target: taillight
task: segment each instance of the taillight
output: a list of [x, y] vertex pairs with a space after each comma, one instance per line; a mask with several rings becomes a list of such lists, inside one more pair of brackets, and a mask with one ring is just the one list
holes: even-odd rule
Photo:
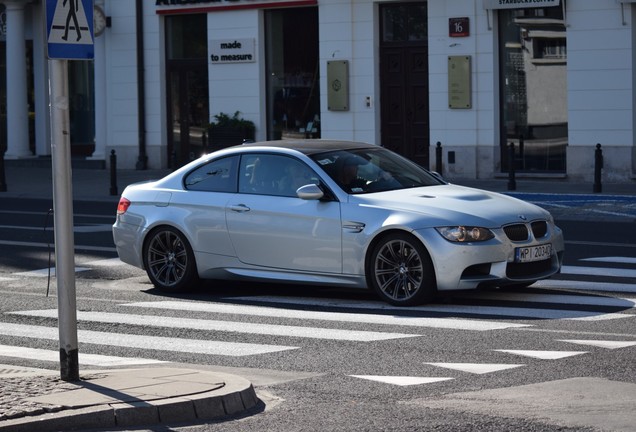
[[131, 203], [130, 200], [127, 199], [123, 197], [121, 197], [118, 204], [117, 209], [117, 214], [120, 215], [125, 213], [129, 207]]

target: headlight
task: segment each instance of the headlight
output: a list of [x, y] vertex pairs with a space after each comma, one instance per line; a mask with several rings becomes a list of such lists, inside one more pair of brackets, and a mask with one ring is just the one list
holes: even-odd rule
[[439, 227], [435, 229], [446, 239], [452, 242], [477, 242], [486, 241], [494, 238], [494, 234], [487, 228], [468, 226], [452, 226], [450, 227]]

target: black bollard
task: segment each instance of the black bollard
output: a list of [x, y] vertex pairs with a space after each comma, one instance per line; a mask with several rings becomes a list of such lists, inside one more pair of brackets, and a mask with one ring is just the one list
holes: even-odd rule
[[520, 134], [519, 139], [519, 158], [521, 162], [521, 168], [525, 170], [525, 157], [524, 153], [525, 149], [524, 142], [524, 136]]
[[602, 191], [601, 175], [603, 166], [603, 157], [600, 143], [597, 143], [595, 153], [594, 173], [594, 177], [593, 192], [596, 193], [601, 193]]
[[116, 175], [117, 156], [116, 158], [115, 150], [113, 149], [110, 156], [110, 178], [111, 182], [110, 191], [110, 196], [114, 196], [118, 194], [117, 180]]
[[436, 171], [441, 177], [443, 168], [442, 165], [442, 147], [441, 142], [438, 141], [436, 145]]
[[515, 167], [515, 150], [514, 143], [510, 143], [509, 146], [509, 171], [508, 184], [507, 186], [508, 190], [512, 191], [516, 190]]
[[170, 153], [169, 166], [173, 171], [177, 169], [177, 155], [176, 150], [174, 150]]
[[4, 150], [0, 150], [0, 192], [6, 192], [7, 190], [7, 186], [5, 177], [4, 160]]

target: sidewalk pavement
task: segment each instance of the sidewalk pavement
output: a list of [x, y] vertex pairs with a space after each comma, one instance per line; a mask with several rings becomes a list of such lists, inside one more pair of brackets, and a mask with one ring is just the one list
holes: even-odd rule
[[139, 369], [105, 370], [82, 372], [78, 382], [66, 382], [53, 375], [53, 370], [49, 376], [41, 370], [12, 377], [3, 377], [0, 392], [0, 432], [46, 432], [109, 428], [133, 427], [198, 421], [221, 420], [225, 417], [244, 415], [259, 406], [259, 400], [251, 383], [246, 379], [230, 374], [182, 368], [160, 367], [148, 367]]
[[[590, 199], [606, 199], [612, 196], [636, 196], [636, 179], [625, 183], [602, 183], [602, 193], [593, 193], [593, 182], [573, 182], [567, 179], [528, 179], [517, 177], [515, 190], [508, 190], [508, 178], [482, 179], [446, 179], [452, 183], [498, 192], [509, 193], [514, 196], [530, 194], [569, 195], [584, 195]], [[73, 196], [75, 200], [101, 200], [117, 202], [121, 193], [128, 184], [159, 179], [171, 172], [170, 170], [117, 170], [115, 179], [116, 193], [111, 195], [112, 183], [110, 169], [72, 169]], [[0, 197], [11, 197], [51, 199], [53, 191], [52, 176], [52, 168], [12, 166], [5, 166], [6, 192], [0, 192]]]
[[[602, 193], [594, 193], [593, 182], [574, 182], [567, 179], [542, 179], [517, 177], [515, 190], [509, 190], [507, 177], [489, 179], [447, 179], [452, 183], [507, 194], [536, 204], [550, 211], [556, 220], [572, 220], [632, 222], [636, 221], [636, 179], [622, 183], [602, 183]], [[98, 201], [111, 202], [115, 210], [120, 195], [128, 184], [159, 179], [171, 172], [170, 170], [117, 170], [115, 179], [111, 179], [110, 169], [74, 169], [72, 171], [72, 187], [74, 201]], [[8, 163], [5, 169], [6, 192], [0, 192], [0, 207], [4, 198], [29, 198], [53, 200], [52, 168], [34, 167], [20, 167]]]

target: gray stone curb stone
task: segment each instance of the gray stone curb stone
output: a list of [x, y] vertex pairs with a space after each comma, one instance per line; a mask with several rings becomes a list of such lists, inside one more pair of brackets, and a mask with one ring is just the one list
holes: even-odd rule
[[[86, 396], [87, 388], [48, 395], [32, 399], [46, 401], [52, 397], [59, 398], [59, 404], [63, 406], [62, 410], [57, 412], [0, 421], [0, 432], [53, 432], [62, 430], [67, 431], [97, 428], [132, 427], [211, 420], [238, 415], [256, 407], [260, 402], [251, 383], [242, 377], [218, 372], [205, 373], [212, 377], [217, 384], [211, 384], [209, 379], [205, 381], [211, 390], [191, 394], [192, 388], [197, 389], [203, 384], [187, 377], [170, 381], [157, 394], [172, 394], [166, 397], [146, 397], [130, 401], [117, 401], [111, 396], [119, 391], [101, 391], [98, 396], [93, 394], [90, 402], [82, 401]], [[85, 403], [95, 403], [87, 407]], [[115, 379], [115, 383], [122, 381]]]

